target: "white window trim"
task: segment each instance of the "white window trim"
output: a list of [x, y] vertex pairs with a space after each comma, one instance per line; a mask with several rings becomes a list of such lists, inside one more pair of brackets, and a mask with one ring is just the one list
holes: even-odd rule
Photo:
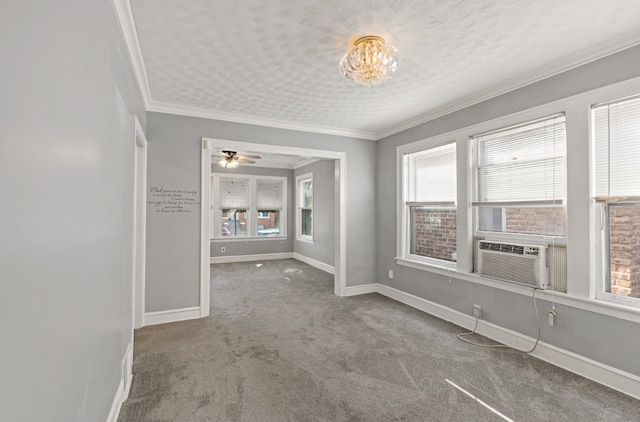
[[[478, 212], [480, 207], [472, 205], [471, 214], [474, 237], [488, 240], [530, 244], [546, 246], [559, 245], [566, 245], [567, 219], [567, 209], [566, 205], [567, 187], [567, 178], [568, 174], [567, 165], [567, 157], [565, 152], [564, 195], [559, 206], [562, 210], [565, 226], [565, 233], [561, 236], [540, 235], [520, 233], [484, 231], [478, 229]], [[515, 125], [524, 125], [537, 120], [544, 120], [550, 118], [555, 114], [565, 114], [561, 112], [520, 121], [515, 118], [513, 123], [485, 131], [477, 132], [469, 136], [471, 156], [470, 168], [468, 170], [471, 183], [469, 195], [473, 196], [477, 187], [477, 181], [475, 180], [474, 171], [476, 169], [478, 156], [477, 145], [473, 138], [479, 133], [483, 133], [502, 130]], [[523, 206], [521, 202], [513, 201], [507, 201], [495, 206], [510, 207], [516, 207]], [[566, 129], [566, 119], [565, 121], [565, 131]]]
[[[407, 204], [410, 184], [409, 165], [409, 155], [432, 149], [457, 142], [446, 134], [445, 136], [429, 139], [401, 147], [398, 147], [397, 151], [400, 171], [401, 187], [398, 191], [398, 197], [399, 204], [398, 215], [401, 216], [399, 224], [398, 257], [410, 261], [433, 266], [439, 268], [448, 268], [453, 269], [458, 268], [458, 263], [435, 258], [411, 254], [410, 249], [410, 218], [411, 206]], [[458, 232], [456, 242], [460, 242], [460, 236]], [[459, 178], [460, 169], [458, 167], [456, 176]], [[456, 145], [456, 157], [459, 149]], [[460, 191], [458, 186], [458, 197]], [[458, 159], [455, 166], [458, 166]]]
[[[567, 272], [568, 286], [567, 293], [551, 291], [540, 291], [540, 298], [613, 317], [640, 322], [640, 309], [604, 294], [602, 253], [597, 250], [600, 235], [598, 209], [593, 198], [594, 177], [591, 170], [593, 166], [591, 148], [585, 148], [585, 139], [590, 139], [591, 127], [591, 105], [640, 94], [640, 77], [638, 77], [586, 92], [492, 120], [411, 143], [396, 147], [397, 193], [397, 225], [396, 260], [398, 264], [432, 273], [456, 278], [530, 296], [530, 288], [482, 277], [471, 272], [473, 261], [473, 239], [471, 203], [472, 186], [471, 169], [471, 144], [469, 140], [472, 135], [563, 112], [567, 119], [566, 191], [563, 206], [566, 218], [569, 210], [575, 209], [570, 218], [566, 219], [565, 236], [562, 240], [555, 238], [555, 244], [572, 244], [567, 247]], [[452, 140], [456, 141], [458, 187], [457, 264], [455, 269], [408, 259], [404, 253], [406, 235], [403, 196], [404, 176], [402, 155], [446, 143]], [[491, 234], [491, 238], [502, 239], [501, 234]], [[543, 236], [540, 241], [550, 243]]]
[[[224, 178], [228, 177], [240, 179], [245, 179], [249, 181], [249, 187], [250, 205], [247, 211], [247, 216], [246, 220], [248, 236], [221, 236], [221, 226], [215, 223], [210, 225], [210, 236], [211, 240], [220, 241], [233, 241], [286, 239], [287, 237], [287, 183], [287, 178], [279, 176], [266, 176], [239, 174], [221, 173], [213, 173], [211, 176], [211, 213], [213, 222], [219, 222], [222, 217], [222, 212], [218, 204], [220, 200], [220, 178]], [[276, 236], [262, 236], [258, 235], [258, 228], [257, 190], [256, 188], [258, 180], [272, 180], [282, 182], [283, 198], [282, 208], [280, 211], [280, 234]]]
[[311, 208], [301, 207], [301, 191], [300, 186], [303, 181], [311, 180], [312, 184], [312, 205], [315, 194], [315, 189], [313, 186], [313, 173], [306, 173], [296, 177], [296, 187], [295, 192], [296, 202], [296, 240], [310, 243], [314, 243], [315, 228], [315, 224], [312, 216], [312, 236], [302, 235], [302, 209], [311, 209], [312, 214], [313, 216], [313, 204]]

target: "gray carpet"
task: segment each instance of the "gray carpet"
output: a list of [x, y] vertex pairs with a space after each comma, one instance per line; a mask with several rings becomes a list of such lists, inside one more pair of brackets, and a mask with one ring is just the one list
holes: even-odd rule
[[[376, 294], [345, 298], [334, 297], [332, 276], [295, 260], [212, 265], [212, 314], [210, 318], [142, 328], [135, 333], [134, 374], [130, 397], [123, 405], [119, 421], [502, 421], [640, 421], [640, 402], [629, 397], [522, 353], [508, 350], [476, 348], [457, 340], [455, 335], [463, 329]], [[509, 419], [503, 418], [487, 408], [492, 408]]]

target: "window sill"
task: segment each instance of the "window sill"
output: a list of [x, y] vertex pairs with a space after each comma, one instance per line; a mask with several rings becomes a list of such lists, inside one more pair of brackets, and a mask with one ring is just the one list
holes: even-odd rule
[[296, 239], [297, 241], [301, 241], [307, 243], [314, 243], [314, 241], [313, 237], [301, 236], [297, 236]]
[[[633, 322], [640, 323], [640, 308], [635, 307], [603, 300], [582, 298], [570, 295], [569, 294], [552, 290], [539, 290], [536, 294], [536, 298], [571, 307]], [[467, 281], [510, 292], [527, 296], [531, 296], [532, 288], [527, 286], [493, 279], [480, 276], [474, 273], [463, 272], [458, 270], [406, 259], [407, 258], [395, 257], [397, 264], [403, 266], [419, 270]]]
[[279, 240], [285, 240], [288, 238], [286, 235], [280, 236], [272, 236], [267, 235], [263, 236], [239, 236], [235, 237], [229, 236], [213, 238], [209, 239], [211, 243], [216, 242], [231, 242], [254, 241]]

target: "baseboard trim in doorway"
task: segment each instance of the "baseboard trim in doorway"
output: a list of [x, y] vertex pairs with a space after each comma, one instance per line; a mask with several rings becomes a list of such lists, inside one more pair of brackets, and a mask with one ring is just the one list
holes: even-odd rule
[[161, 324], [181, 321], [200, 318], [201, 316], [200, 307], [190, 307], [188, 308], [144, 313], [144, 320], [145, 326]]
[[365, 294], [374, 293], [378, 291], [378, 286], [375, 282], [371, 284], [369, 284], [354, 286], [347, 286], [345, 290], [345, 297], [360, 295]]
[[329, 265], [320, 261], [308, 257], [295, 252], [293, 254], [293, 258], [326, 272], [330, 274], [335, 275], [335, 270], [334, 266]]
[[[637, 375], [626, 372], [564, 349], [540, 341], [538, 347], [531, 355], [554, 365], [621, 392], [640, 400], [640, 379]], [[444, 306], [382, 284], [375, 284], [378, 293], [469, 330], [473, 328], [475, 321], [473, 317]], [[477, 331], [480, 334], [498, 342], [520, 349], [530, 348], [536, 339], [479, 319]]]
[[294, 254], [291, 252], [286, 252], [284, 253], [258, 254], [246, 255], [226, 256], [210, 257], [210, 264], [230, 263], [241, 262], [247, 262], [269, 260], [285, 259], [289, 259], [294, 258]]
[[115, 394], [109, 414], [107, 418], [106, 422], [117, 422], [124, 401], [128, 398], [132, 381], [133, 344], [129, 343], [127, 350], [123, 359], [120, 372], [122, 374]]

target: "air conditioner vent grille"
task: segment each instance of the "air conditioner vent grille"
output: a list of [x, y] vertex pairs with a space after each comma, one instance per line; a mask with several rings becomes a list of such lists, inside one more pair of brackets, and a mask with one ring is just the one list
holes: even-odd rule
[[514, 245], [498, 243], [493, 243], [482, 242], [480, 245], [480, 249], [484, 250], [488, 250], [515, 254], [520, 255], [524, 255], [524, 246], [518, 245]]
[[530, 245], [522, 245], [494, 242], [480, 241], [478, 245], [479, 251], [479, 272], [481, 275], [512, 282], [520, 283], [542, 288], [548, 288], [548, 269], [546, 255], [546, 249], [544, 246]]

